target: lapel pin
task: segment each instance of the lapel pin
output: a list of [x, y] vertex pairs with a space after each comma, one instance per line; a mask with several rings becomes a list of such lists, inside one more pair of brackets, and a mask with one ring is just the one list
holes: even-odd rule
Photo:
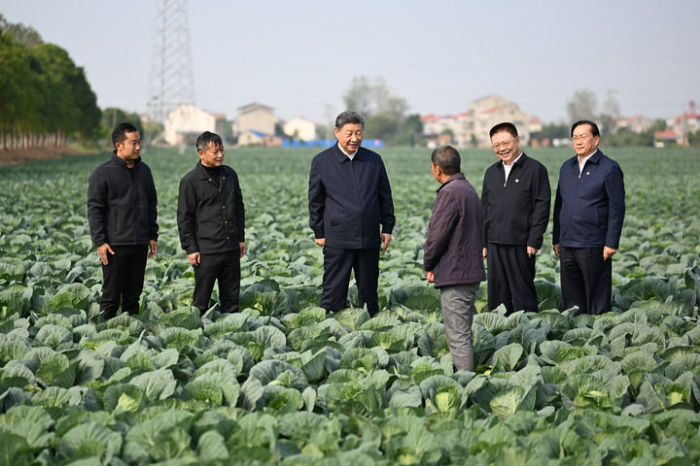
[[587, 176], [591, 174], [590, 173], [589, 171], [587, 172], [586, 173]]
[[519, 181], [519, 179], [516, 179], [515, 182], [518, 183]]

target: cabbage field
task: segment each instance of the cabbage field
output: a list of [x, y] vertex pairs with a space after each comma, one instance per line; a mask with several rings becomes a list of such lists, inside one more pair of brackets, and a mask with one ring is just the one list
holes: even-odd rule
[[[397, 219], [391, 248], [381, 256], [380, 305], [383, 310], [371, 320], [365, 310], [352, 307], [328, 318], [319, 307], [323, 257], [307, 224], [306, 189], [313, 149], [228, 149], [226, 162], [238, 170], [247, 211], [248, 254], [242, 262], [241, 314], [221, 315], [213, 309], [202, 317], [190, 307], [194, 276], [177, 238], [176, 209], [179, 178], [197, 162], [195, 151], [150, 149], [141, 153], [153, 171], [159, 195], [159, 254], [148, 263], [140, 317], [121, 315], [106, 322], [98, 315], [102, 273], [86, 222], [87, 177], [107, 154], [0, 167], [0, 465], [260, 464], [319, 465], [424, 464], [513, 465], [696, 465], [700, 460], [700, 328], [697, 309], [700, 290], [700, 152], [691, 150], [622, 149], [605, 151], [621, 163], [625, 176], [628, 205], [620, 250], [613, 260], [614, 311], [603, 316], [574, 316], [574, 310], [559, 311], [558, 264], [551, 250], [551, 225], [537, 263], [539, 314], [485, 312], [485, 283], [481, 286], [474, 324], [476, 373], [453, 372], [442, 323], [438, 293], [426, 284], [422, 271], [422, 245], [437, 185], [430, 172], [429, 150], [387, 149], [382, 152], [393, 188]], [[463, 171], [479, 191], [484, 169], [496, 159], [489, 150], [463, 150]], [[527, 150], [546, 165], [554, 188], [566, 149]], [[354, 287], [348, 299], [358, 303]]]

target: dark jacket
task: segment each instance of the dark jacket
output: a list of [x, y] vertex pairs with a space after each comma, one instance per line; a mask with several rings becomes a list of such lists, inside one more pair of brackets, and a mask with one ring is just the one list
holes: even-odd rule
[[482, 234], [483, 230], [482, 211], [477, 192], [461, 172], [449, 178], [439, 189], [431, 217], [424, 247], [424, 270], [434, 272], [434, 283], [436, 288], [453, 285], [460, 285], [480, 282], [485, 280], [485, 274], [482, 255]]
[[114, 151], [110, 159], [99, 165], [92, 173], [89, 178], [87, 198], [87, 216], [93, 243], [97, 246], [107, 243], [111, 246], [128, 246], [149, 244], [149, 240], [158, 240], [157, 207], [157, 196], [152, 174], [148, 166], [142, 162], [140, 157], [136, 160], [133, 167], [129, 169], [121, 158]]
[[523, 153], [513, 165], [506, 183], [505, 173], [502, 161], [495, 163], [485, 171], [481, 195], [484, 223], [484, 247], [488, 243], [510, 245], [527, 245], [539, 250], [543, 242], [543, 236], [547, 228], [550, 213], [551, 193], [547, 170], [541, 163]]
[[376, 153], [361, 147], [357, 151], [352, 161], [335, 145], [315, 156], [311, 164], [308, 193], [310, 224], [316, 238], [325, 238], [325, 245], [329, 247], [349, 249], [377, 248], [381, 244], [380, 233], [380, 223], [382, 233], [392, 233], [395, 222], [392, 194], [385, 167], [380, 156]]
[[189, 254], [196, 252], [205, 254], [226, 252], [239, 249], [239, 242], [245, 242], [245, 211], [237, 174], [231, 167], [222, 166], [218, 180], [213, 180], [200, 161], [195, 168], [186, 174], [180, 181], [177, 214], [178, 229], [182, 248]]
[[587, 162], [579, 175], [578, 156], [564, 162], [561, 168], [555, 200], [553, 220], [553, 244], [559, 244], [566, 247], [604, 247], [618, 249], [625, 212], [625, 195], [623, 175], [619, 164], [606, 156], [598, 149]]

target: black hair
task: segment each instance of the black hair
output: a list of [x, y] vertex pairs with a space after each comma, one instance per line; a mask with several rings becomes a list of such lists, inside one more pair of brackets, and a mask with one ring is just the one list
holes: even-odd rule
[[116, 143], [121, 142], [127, 139], [126, 133], [138, 132], [138, 130], [133, 124], [126, 122], [119, 124], [113, 131], [112, 134], [112, 142], [115, 149], [116, 149]]
[[220, 136], [215, 133], [208, 131], [206, 131], [197, 137], [195, 145], [198, 152], [205, 152], [207, 149], [210, 143], [217, 147], [223, 147], [223, 142]]
[[349, 124], [360, 124], [364, 129], [364, 118], [359, 114], [353, 111], [345, 111], [338, 115], [335, 121], [335, 127], [340, 130], [344, 125]]
[[518, 133], [516, 128], [514, 124], [510, 122], [502, 122], [492, 127], [489, 133], [490, 139], [497, 133], [502, 131], [506, 131], [511, 134], [514, 138], [518, 138]]
[[432, 152], [431, 159], [433, 164], [441, 168], [441, 169], [445, 175], [452, 175], [461, 172], [461, 157], [457, 150], [451, 146], [447, 145], [445, 146], [440, 146]]
[[597, 124], [592, 121], [588, 120], [580, 120], [573, 123], [573, 124], [571, 128], [571, 135], [573, 138], [573, 133], [576, 127], [577, 127], [584, 124], [590, 125], [593, 137], [597, 136], [600, 137], [600, 132], [598, 127]]

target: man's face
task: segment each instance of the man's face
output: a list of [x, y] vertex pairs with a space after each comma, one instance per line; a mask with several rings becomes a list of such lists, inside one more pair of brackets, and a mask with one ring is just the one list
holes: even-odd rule
[[597, 148], [600, 140], [600, 136], [593, 136], [591, 124], [581, 124], [575, 128], [572, 135], [573, 143], [573, 147], [576, 153], [580, 157], [585, 157], [593, 153]]
[[117, 152], [117, 156], [123, 160], [129, 162], [138, 159], [141, 147], [141, 138], [139, 131], [127, 132], [125, 141], [117, 142], [115, 146]]
[[223, 145], [216, 145], [210, 141], [205, 151], [198, 152], [203, 166], [212, 168], [222, 166], [224, 159], [224, 149]]
[[340, 147], [346, 152], [351, 155], [357, 151], [361, 145], [363, 133], [363, 126], [360, 124], [355, 124], [350, 123], [343, 125], [341, 129], [335, 128], [335, 135], [339, 142]]
[[514, 137], [507, 131], [501, 131], [494, 134], [491, 139], [493, 149], [496, 156], [502, 160], [506, 165], [510, 165], [520, 154], [519, 143], [519, 137]]

